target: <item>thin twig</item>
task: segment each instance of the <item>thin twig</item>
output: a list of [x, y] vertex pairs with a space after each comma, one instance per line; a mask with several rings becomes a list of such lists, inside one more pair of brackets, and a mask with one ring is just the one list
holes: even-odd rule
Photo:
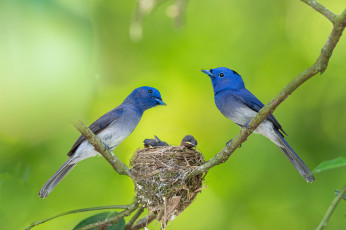
[[90, 144], [94, 146], [95, 150], [98, 152], [111, 164], [115, 171], [121, 175], [125, 175], [130, 176], [129, 170], [127, 166], [115, 155], [109, 150], [110, 149], [105, 150], [105, 146], [102, 142], [100, 138], [99, 138], [81, 121], [78, 122], [74, 124], [74, 125], [77, 130], [88, 140]]
[[[209, 160], [205, 163], [194, 170], [189, 176], [195, 176], [203, 172], [207, 171], [211, 168], [215, 166], [225, 162], [230, 156], [265, 119], [295, 90], [306, 81], [318, 73], [323, 73], [327, 67], [328, 63], [333, 51], [341, 36], [346, 24], [346, 9], [341, 14], [336, 16], [333, 20], [333, 29], [327, 41], [323, 47], [319, 56], [314, 64], [305, 70], [296, 77], [287, 85], [266, 105], [262, 108], [254, 118], [250, 121], [248, 125], [249, 129], [242, 128], [240, 132], [232, 141], [230, 145], [223, 148], [216, 156]], [[312, 1], [315, 3], [317, 1]]]
[[314, 9], [323, 15], [332, 22], [334, 22], [334, 19], [336, 15], [332, 12], [330, 11], [325, 7], [316, 1], [312, 0], [300, 0], [303, 2], [309, 5]]
[[126, 226], [126, 230], [131, 230], [132, 226], [139, 217], [143, 212], [144, 211], [144, 207], [140, 207], [135, 214], [130, 220], [127, 224]]
[[344, 194], [346, 194], [346, 184], [343, 189], [340, 192], [333, 200], [330, 205], [325, 215], [319, 225], [316, 229], [317, 230], [321, 230], [325, 227], [326, 227], [331, 216], [339, 202], [343, 197]]
[[100, 210], [109, 209], [127, 209], [131, 206], [129, 205], [111, 205], [109, 206], [103, 206], [86, 208], [73, 210], [61, 213], [62, 214], [55, 215], [55, 216], [31, 223], [32, 224], [24, 229], [28, 230], [36, 226], [51, 220], [59, 217], [71, 214], [83, 212]]
[[123, 211], [116, 215], [106, 219], [102, 221], [99, 221], [77, 229], [78, 230], [88, 230], [97, 227], [99, 227], [110, 224], [115, 224], [121, 220], [124, 217], [129, 215], [137, 209], [139, 205], [138, 201], [137, 200], [132, 204], [131, 204], [129, 208]]
[[151, 213], [152, 214], [150, 214], [146, 217], [139, 219], [136, 223], [131, 229], [132, 230], [138, 230], [145, 227], [146, 226], [152, 221], [156, 218], [156, 215]]

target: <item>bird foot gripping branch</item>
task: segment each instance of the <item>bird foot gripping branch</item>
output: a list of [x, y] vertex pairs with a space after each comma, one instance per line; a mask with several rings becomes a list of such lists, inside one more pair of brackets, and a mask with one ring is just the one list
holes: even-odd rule
[[203, 154], [197, 151], [193, 147], [189, 147], [183, 143], [194, 143], [195, 139], [191, 140], [187, 135], [188, 142], [183, 140], [181, 146], [147, 146], [147, 141], [144, 141], [145, 148], [136, 151], [131, 161], [130, 175], [135, 185], [136, 196], [140, 203], [151, 212], [157, 215], [157, 219], [160, 221], [163, 228], [167, 227], [167, 222], [182, 212], [185, 208], [189, 206], [199, 192], [203, 189], [202, 184], [206, 173], [201, 173], [193, 177], [186, 179], [188, 175], [197, 167], [201, 165], [205, 162]]

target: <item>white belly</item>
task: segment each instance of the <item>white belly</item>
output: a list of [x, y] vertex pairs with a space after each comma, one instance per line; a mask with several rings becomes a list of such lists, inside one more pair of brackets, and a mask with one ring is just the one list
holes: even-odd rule
[[273, 125], [271, 121], [265, 120], [258, 126], [254, 132], [254, 133], [258, 133], [261, 134], [269, 139], [274, 143], [279, 146], [283, 147], [283, 146], [278, 136], [273, 127]]
[[[242, 126], [245, 126], [247, 122], [257, 115], [257, 112], [254, 111], [244, 106], [237, 109], [232, 109], [234, 110], [230, 111], [227, 117], [234, 122]], [[256, 129], [254, 132], [255, 133], [261, 134], [269, 139], [276, 144], [280, 146], [281, 146], [281, 142], [278, 139], [278, 137], [273, 127], [273, 123], [267, 120], [264, 120]]]
[[[109, 146], [110, 150], [112, 151], [125, 139], [131, 134], [135, 127], [124, 127], [124, 125], [120, 125], [116, 123], [112, 124], [107, 128], [102, 131], [98, 134], [97, 135], [102, 141], [104, 143]], [[70, 164], [73, 164], [83, 160], [87, 158], [96, 156], [100, 155], [94, 148], [87, 140], [86, 140], [82, 142], [73, 155]]]

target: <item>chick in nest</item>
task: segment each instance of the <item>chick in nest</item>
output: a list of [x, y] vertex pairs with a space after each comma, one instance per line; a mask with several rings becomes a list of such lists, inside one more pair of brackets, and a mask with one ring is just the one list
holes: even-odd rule
[[166, 142], [162, 141], [155, 135], [154, 134], [155, 139], [145, 139], [143, 142], [145, 148], [151, 148], [165, 146], [169, 146]]
[[[130, 162], [131, 168], [131, 176], [135, 185], [136, 196], [144, 207], [148, 208], [149, 211], [156, 214], [164, 229], [173, 216], [177, 216], [189, 206], [197, 195], [203, 189], [202, 185], [206, 174], [202, 173], [191, 177], [187, 176], [198, 167], [205, 163], [203, 154], [197, 151], [193, 148], [188, 148], [184, 146], [168, 146], [166, 147], [159, 147], [145, 148], [137, 150]], [[183, 141], [196, 144], [190, 137]]]
[[183, 146], [184, 146], [189, 149], [195, 148], [197, 145], [197, 140], [191, 135], [186, 135], [182, 140], [180, 145]]

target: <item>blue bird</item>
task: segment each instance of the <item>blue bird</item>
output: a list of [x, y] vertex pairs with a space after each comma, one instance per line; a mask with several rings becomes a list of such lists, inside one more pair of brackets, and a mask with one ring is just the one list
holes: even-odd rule
[[[122, 104], [102, 116], [89, 126], [90, 130], [102, 140], [106, 147], [112, 151], [125, 139], [132, 133], [138, 124], [145, 110], [149, 109], [158, 105], [166, 105], [161, 98], [160, 92], [154, 88], [145, 86], [136, 89], [124, 100]], [[68, 154], [69, 158], [47, 182], [43, 186], [38, 195], [42, 198], [46, 197], [65, 176], [75, 167], [77, 163], [87, 158], [99, 155], [99, 154], [89, 142], [81, 135], [74, 144]]]
[[[236, 72], [225, 67], [214, 68], [216, 69], [205, 70], [201, 70], [210, 77], [213, 85], [215, 103], [217, 107], [224, 116], [231, 120], [240, 127], [247, 127], [249, 122], [264, 106], [249, 90], [247, 90], [241, 76]], [[315, 179], [306, 165], [289, 145], [284, 138], [283, 134], [287, 135], [279, 123], [271, 113], [257, 128], [253, 133], [259, 133], [266, 137], [279, 147], [280, 149], [301, 175], [306, 181], [311, 182], [315, 180]]]

